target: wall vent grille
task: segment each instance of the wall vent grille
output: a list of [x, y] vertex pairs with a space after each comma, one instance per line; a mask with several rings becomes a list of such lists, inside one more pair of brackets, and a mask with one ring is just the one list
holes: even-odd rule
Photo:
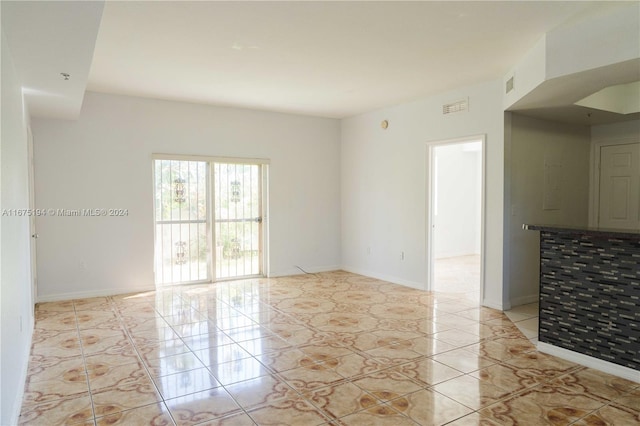
[[468, 99], [464, 99], [455, 102], [443, 105], [443, 114], [447, 114], [460, 112], [468, 110]]
[[512, 76], [508, 81], [507, 79], [506, 86], [506, 93], [507, 93], [511, 92], [514, 88], [514, 77]]

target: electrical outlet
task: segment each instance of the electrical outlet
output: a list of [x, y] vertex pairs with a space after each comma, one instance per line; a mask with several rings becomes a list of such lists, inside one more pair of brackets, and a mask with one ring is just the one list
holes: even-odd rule
[[79, 262], [79, 268], [81, 271], [85, 271], [87, 267], [86, 262], [83, 260]]
[[405, 258], [405, 254], [403, 250], [401, 253], [401, 260], [404, 260]]

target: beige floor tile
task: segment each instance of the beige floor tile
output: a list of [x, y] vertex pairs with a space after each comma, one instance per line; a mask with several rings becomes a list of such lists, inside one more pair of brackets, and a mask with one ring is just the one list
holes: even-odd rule
[[442, 425], [468, 414], [474, 411], [465, 406], [432, 390], [428, 389], [410, 394], [396, 400], [391, 401], [390, 404], [395, 410], [409, 417], [417, 423], [421, 425]]
[[164, 400], [174, 420], [178, 426], [187, 425], [192, 425], [239, 413], [241, 409], [233, 399], [222, 387], [191, 394], [176, 398]]
[[88, 396], [89, 389], [85, 373], [75, 375], [64, 375], [60, 377], [41, 381], [31, 381], [26, 384], [25, 392], [23, 398], [24, 404], [38, 403], [67, 398], [72, 397], [76, 398], [84, 396]]
[[417, 391], [422, 387], [407, 377], [393, 370], [386, 370], [380, 372], [374, 373], [362, 378], [353, 381], [354, 384], [375, 397], [382, 402], [386, 402]]
[[309, 366], [288, 370], [279, 374], [290, 386], [300, 392], [307, 391], [322, 387], [335, 385], [346, 380], [332, 369], [322, 364], [315, 364]]
[[433, 338], [452, 345], [459, 346], [463, 346], [478, 343], [481, 339], [480, 337], [472, 333], [467, 332], [457, 329], [452, 329], [446, 331], [440, 332], [433, 335]]
[[37, 404], [25, 404], [22, 409], [19, 419], [19, 425], [38, 426], [65, 425], [74, 425], [79, 424], [84, 425], [88, 421], [92, 420], [94, 416], [90, 396], [85, 396], [59, 399]]
[[184, 353], [178, 354], [160, 358], [150, 359], [145, 359], [144, 363], [152, 376], [157, 377], [193, 370], [205, 367], [205, 366], [195, 354], [191, 352], [186, 352]]
[[28, 381], [31, 382], [63, 379], [70, 381], [79, 381], [86, 380], [84, 377], [86, 372], [83, 358], [78, 356], [67, 358], [36, 356], [32, 356], [29, 363], [28, 372]]
[[102, 389], [96, 391], [92, 391], [92, 399], [96, 418], [116, 414], [120, 412], [161, 402], [162, 398], [157, 392], [155, 387], [149, 379], [144, 378], [139, 381]]
[[482, 356], [470, 352], [463, 349], [457, 349], [433, 356], [433, 359], [441, 363], [464, 373], [468, 373], [487, 367], [496, 363], [496, 361], [490, 358], [486, 358]]
[[640, 387], [633, 390], [626, 394], [618, 398], [616, 398], [614, 402], [617, 404], [625, 406], [634, 410], [640, 412]]
[[488, 382], [480, 380], [470, 376], [464, 375], [433, 386], [433, 390], [446, 396], [474, 410], [478, 410], [501, 400], [510, 395], [510, 392], [496, 386]]
[[557, 358], [552, 356], [537, 352], [530, 352], [521, 354], [506, 361], [506, 364], [510, 365], [522, 370], [528, 370], [530, 374], [535, 375], [542, 381], [551, 379], [580, 368], [577, 364]]
[[338, 420], [336, 424], [347, 426], [368, 426], [372, 425], [381, 426], [417, 426], [417, 423], [392, 408], [387, 404], [380, 404], [362, 411], [346, 416]]
[[533, 424], [538, 425], [568, 425], [585, 416], [593, 411], [602, 407], [603, 403], [580, 393], [572, 393], [565, 390], [546, 385], [542, 385], [527, 390], [513, 397], [489, 406], [480, 412], [483, 416], [505, 425]]
[[271, 374], [271, 370], [267, 368], [259, 361], [255, 358], [250, 357], [248, 358], [242, 358], [232, 361], [219, 364], [212, 363], [207, 365], [208, 369], [219, 382], [224, 385], [229, 385], [247, 380], [249, 380]]
[[129, 339], [123, 335], [100, 336], [100, 335], [93, 333], [83, 335], [81, 342], [82, 342], [82, 351], [85, 356], [97, 354], [109, 354], [120, 353], [124, 351], [133, 352], [133, 347]]
[[118, 352], [112, 351], [114, 352], [104, 353], [89, 354], [84, 357], [86, 365], [98, 365], [104, 364], [110, 366], [115, 366], [135, 363], [141, 361], [137, 352], [133, 349], [125, 348]]
[[572, 424], [578, 426], [591, 426], [610, 425], [614, 426], [619, 425], [636, 425], [640, 424], [640, 412], [621, 405], [614, 404], [610, 404], [584, 417]]
[[247, 413], [257, 425], [267, 425], [271, 424], [285, 426], [287, 425], [296, 426], [302, 425], [309, 426], [325, 424], [328, 419], [323, 415], [321, 411], [302, 399], [296, 398], [285, 398], [266, 405], [249, 410]]
[[345, 382], [334, 386], [330, 386], [302, 394], [318, 408], [330, 419], [337, 419], [345, 416], [377, 405], [380, 403], [378, 399], [364, 391], [360, 388], [352, 383]]
[[[473, 277], [463, 272], [464, 262], [449, 271], [449, 292], [427, 292], [341, 271], [270, 279], [253, 279], [203, 285], [166, 287], [153, 292], [40, 304], [36, 308], [36, 320], [20, 424], [73, 424], [80, 426], [111, 424], [220, 425], [288, 424], [297, 425], [455, 425], [566, 424], [589, 425], [638, 423], [640, 385], [537, 352], [537, 305], [518, 307], [507, 313], [477, 306], [479, 292], [463, 285]], [[464, 259], [450, 260], [451, 265]]]
[[511, 366], [499, 364], [495, 364], [470, 373], [470, 376], [474, 377], [484, 382], [489, 383], [512, 393], [518, 392], [537, 385], [541, 383], [538, 377], [526, 370], [521, 370]]
[[462, 375], [463, 373], [457, 370], [447, 366], [432, 359], [426, 358], [403, 364], [392, 369], [424, 386], [431, 386], [451, 379]]
[[143, 363], [137, 362], [116, 366], [102, 363], [87, 364], [87, 374], [91, 391], [94, 392], [106, 388], [124, 386], [137, 383], [146, 380], [147, 384], [150, 384], [148, 374], [142, 364]]
[[196, 426], [253, 426], [257, 424], [246, 414], [244, 413], [238, 413], [227, 416], [200, 423]]
[[201, 368], [159, 377], [153, 377], [153, 380], [159, 392], [164, 399], [169, 399], [178, 397], [215, 388], [221, 386], [208, 369]]
[[513, 343], [508, 346], [498, 342], [497, 340], [491, 340], [463, 347], [464, 350], [486, 358], [491, 359], [497, 362], [504, 362], [520, 354], [535, 350], [535, 348], [531, 345], [529, 341], [523, 340], [523, 343]]
[[96, 426], [108, 426], [117, 425], [128, 426], [132, 425], [139, 426], [170, 426], [175, 425], [171, 417], [167, 408], [162, 402], [153, 404], [138, 408], [120, 412], [110, 415], [96, 418]]
[[431, 336], [428, 337], [412, 339], [412, 343], [413, 341], [412, 349], [416, 352], [426, 356], [431, 356], [439, 354], [453, 350], [459, 346], [451, 344], [435, 339]]
[[354, 353], [349, 355], [344, 356], [330, 360], [327, 365], [343, 377], [348, 379], [372, 373], [386, 367], [386, 366], [374, 359], [363, 356], [359, 354]]
[[291, 398], [297, 396], [297, 393], [283, 380], [274, 375], [266, 375], [257, 378], [243, 381], [224, 387], [231, 395], [245, 410], [256, 406], [268, 404], [283, 398]]

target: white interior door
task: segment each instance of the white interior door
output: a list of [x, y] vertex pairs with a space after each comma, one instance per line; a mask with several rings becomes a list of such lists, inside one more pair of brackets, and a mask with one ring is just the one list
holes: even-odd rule
[[598, 226], [605, 228], [630, 229], [640, 229], [640, 143], [633, 144], [602, 146], [600, 150], [600, 185]]

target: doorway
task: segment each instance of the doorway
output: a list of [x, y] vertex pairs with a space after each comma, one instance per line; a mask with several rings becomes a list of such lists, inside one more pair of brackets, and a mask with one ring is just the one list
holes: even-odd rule
[[154, 159], [155, 273], [156, 285], [189, 284], [262, 276], [264, 261], [263, 190], [266, 164], [241, 160], [226, 160], [170, 157], [160, 156]]
[[484, 136], [448, 141], [443, 141], [430, 144], [428, 151], [429, 177], [428, 240], [428, 290], [440, 292], [456, 293], [473, 302], [479, 302], [482, 296], [483, 232], [484, 190]]

